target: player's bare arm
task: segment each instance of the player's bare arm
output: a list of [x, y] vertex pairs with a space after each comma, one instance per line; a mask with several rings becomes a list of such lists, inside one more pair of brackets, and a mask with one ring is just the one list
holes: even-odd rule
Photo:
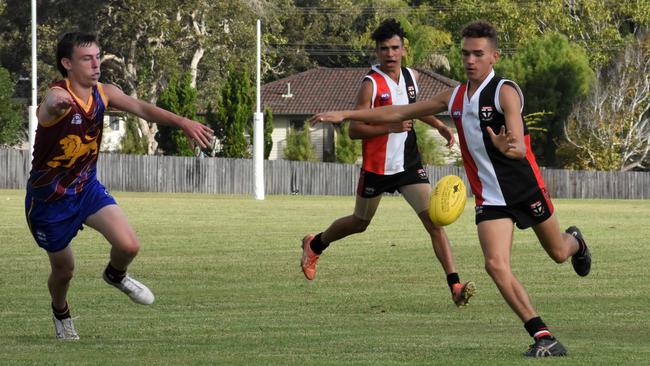
[[521, 108], [522, 106], [520, 97], [516, 89], [512, 86], [508, 84], [504, 84], [501, 89], [499, 95], [499, 100], [504, 113], [506, 125], [499, 130], [498, 134], [488, 126], [487, 130], [493, 143], [498, 150], [506, 156], [512, 159], [524, 159], [526, 156], [526, 147], [524, 143], [523, 130], [523, 122], [521, 116]]
[[430, 99], [406, 105], [395, 106], [395, 105], [381, 107], [370, 109], [341, 111], [325, 112], [314, 115], [309, 120], [312, 125], [325, 122], [336, 123], [340, 123], [346, 120], [352, 120], [376, 124], [394, 123], [440, 113], [446, 110], [452, 90], [447, 90], [435, 95]]
[[192, 145], [194, 140], [203, 148], [208, 147], [213, 136], [213, 130], [207, 126], [195, 121], [182, 117], [158, 107], [131, 97], [125, 94], [117, 87], [113, 85], [104, 84], [104, 91], [109, 101], [109, 103], [119, 109], [133, 114], [148, 121], [169, 125], [176, 126], [182, 129]]
[[[412, 129], [413, 125], [412, 121], [404, 121], [396, 123], [380, 125], [354, 121], [350, 121], [349, 135], [351, 139], [365, 139], [387, 134], [388, 133], [395, 133], [409, 131]], [[372, 83], [368, 80], [364, 80], [359, 90], [355, 109], [358, 110], [371, 108], [372, 100]]]
[[46, 127], [52, 124], [61, 116], [68, 111], [70, 107], [74, 104], [74, 99], [67, 91], [60, 88], [51, 88], [47, 93], [41, 105], [38, 109], [38, 119], [40, 124], [46, 126]]
[[452, 131], [440, 120], [434, 116], [426, 116], [418, 118], [425, 123], [438, 130], [439, 134], [447, 141], [446, 147], [451, 148], [455, 143], [455, 137]]

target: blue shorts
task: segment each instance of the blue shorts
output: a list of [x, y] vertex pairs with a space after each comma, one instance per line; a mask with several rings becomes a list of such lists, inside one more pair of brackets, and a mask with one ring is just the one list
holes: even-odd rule
[[108, 205], [117, 204], [114, 199], [100, 182], [96, 180], [87, 183], [82, 191], [76, 195], [66, 196], [58, 200], [51, 202], [38, 201], [32, 198], [29, 188], [25, 200], [26, 219], [31, 232], [38, 245], [48, 252], [57, 252], [66, 248], [79, 231], [83, 229], [83, 224], [88, 217]]

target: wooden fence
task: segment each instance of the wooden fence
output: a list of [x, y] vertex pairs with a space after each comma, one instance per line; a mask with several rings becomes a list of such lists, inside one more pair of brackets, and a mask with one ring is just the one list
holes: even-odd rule
[[[99, 179], [112, 191], [187, 192], [218, 194], [253, 194], [253, 162], [249, 159], [204, 158], [128, 155], [102, 153], [99, 159], [98, 168]], [[265, 193], [271, 195], [354, 195], [360, 166], [332, 163], [312, 163], [281, 160], [264, 161]], [[542, 169], [542, 174], [552, 197], [565, 198], [642, 199], [650, 198], [650, 172], [603, 172]], [[0, 148], [0, 189], [22, 189], [25, 185], [28, 170], [27, 151]], [[464, 171], [461, 167], [447, 166], [427, 166], [431, 182], [449, 174], [460, 175], [467, 183]]]

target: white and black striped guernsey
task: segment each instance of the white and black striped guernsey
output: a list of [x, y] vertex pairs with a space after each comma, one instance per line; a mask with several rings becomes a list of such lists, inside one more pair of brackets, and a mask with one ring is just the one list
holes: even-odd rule
[[[421, 158], [417, 147], [415, 130], [409, 132], [391, 133], [366, 139], [362, 142], [363, 162], [362, 170], [382, 175], [390, 175], [402, 172], [420, 162]], [[364, 77], [372, 82], [373, 87], [371, 108], [389, 105], [403, 105], [415, 102], [418, 89], [412, 70], [402, 66], [398, 83], [379, 69], [378, 65], [374, 65], [369, 73]]]
[[499, 92], [504, 83], [514, 86], [520, 96], [523, 110], [523, 95], [517, 84], [512, 81], [496, 76], [493, 70], [469, 99], [467, 95], [467, 83], [457, 86], [452, 93], [449, 103], [449, 112], [457, 128], [462, 156], [466, 173], [475, 197], [476, 205], [487, 205], [504, 206], [517, 203], [526, 198], [539, 189], [544, 189], [544, 183], [530, 145], [530, 137], [527, 127], [524, 122], [524, 140], [526, 147], [526, 158], [519, 160], [506, 157], [494, 146], [486, 129], [489, 125], [497, 135], [501, 127], [505, 125], [505, 118], [499, 102]]

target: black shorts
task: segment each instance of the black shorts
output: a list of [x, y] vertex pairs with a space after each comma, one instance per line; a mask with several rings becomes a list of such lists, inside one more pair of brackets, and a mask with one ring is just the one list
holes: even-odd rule
[[392, 193], [399, 190], [400, 187], [408, 185], [424, 183], [429, 184], [428, 176], [426, 171], [420, 163], [400, 173], [389, 175], [383, 175], [361, 170], [357, 188], [357, 195], [366, 198], [370, 198], [378, 196], [384, 193]]
[[477, 225], [483, 221], [505, 218], [509, 218], [513, 220], [519, 229], [525, 229], [545, 221], [554, 213], [554, 208], [546, 189], [543, 188], [538, 190], [526, 199], [516, 204], [505, 206], [477, 205], [475, 208], [476, 212], [475, 221]]

